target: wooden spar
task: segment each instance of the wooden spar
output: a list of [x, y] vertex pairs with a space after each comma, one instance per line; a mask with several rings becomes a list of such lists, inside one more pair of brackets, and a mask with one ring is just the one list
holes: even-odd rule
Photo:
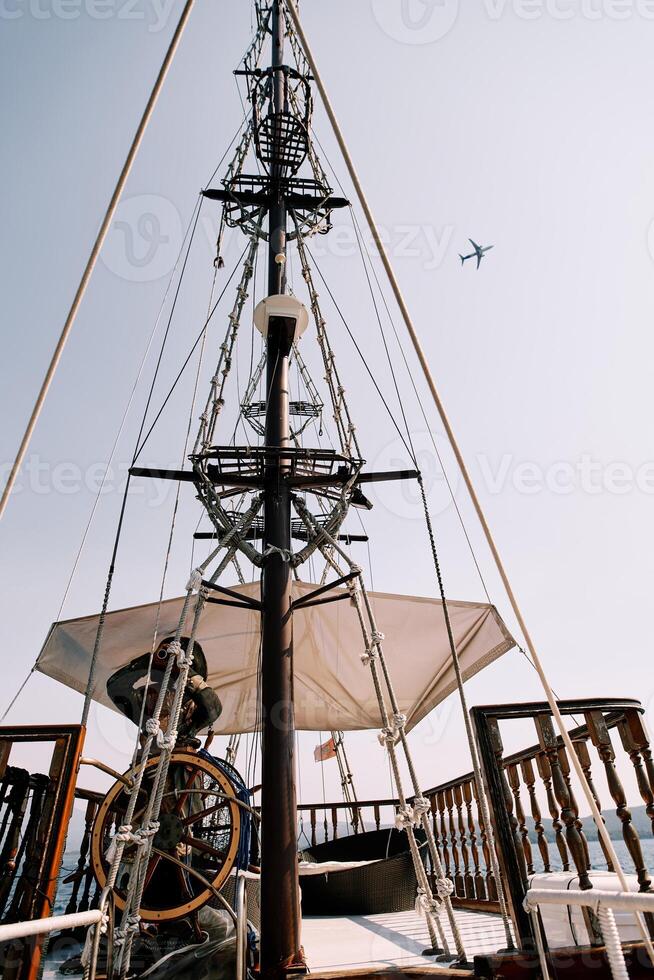
[[23, 462], [44, 403], [58, 366], [114, 215], [166, 77], [173, 60], [195, 0], [187, 0], [145, 108], [90, 254], [60, 336], [42, 384], [0, 500], [0, 520], [4, 513], [17, 477]]

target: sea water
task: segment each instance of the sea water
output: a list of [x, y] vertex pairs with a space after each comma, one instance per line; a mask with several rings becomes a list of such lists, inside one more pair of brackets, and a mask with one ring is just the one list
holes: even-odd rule
[[[66, 852], [61, 873], [54, 914], [63, 914], [65, 910], [73, 888], [72, 884], [63, 884], [63, 879], [76, 869], [80, 851], [71, 850]], [[589, 841], [588, 844], [592, 868], [596, 870], [606, 870], [606, 863], [600, 843], [596, 841]], [[634, 866], [623, 840], [613, 840], [620, 861], [626, 873], [634, 873]], [[654, 838], [641, 839], [641, 845], [645, 864], [654, 876]], [[549, 843], [552, 870], [561, 870], [561, 864], [556, 844]], [[532, 845], [535, 871], [543, 870], [539, 863], [539, 856], [537, 847]], [[78, 894], [82, 893], [83, 884]], [[95, 885], [90, 893], [93, 895]]]

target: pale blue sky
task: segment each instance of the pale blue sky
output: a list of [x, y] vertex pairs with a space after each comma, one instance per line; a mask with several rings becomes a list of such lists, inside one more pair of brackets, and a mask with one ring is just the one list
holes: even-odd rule
[[[654, 560], [653, 333], [654, 269], [648, 239], [654, 214], [654, 128], [650, 94], [653, 26], [646, 3], [578, 2], [439, 4], [408, 0], [403, 21], [400, 0], [302, 0], [303, 18], [378, 220], [387, 231], [399, 276], [446, 404], [552, 682], [561, 696], [622, 695], [652, 699], [650, 615]], [[1, 603], [5, 703], [33, 662], [58, 608], [93, 498], [88, 489], [77, 492], [75, 471], [52, 470], [63, 462], [87, 468], [106, 460], [163, 295], [173, 255], [201, 188], [236, 130], [242, 112], [231, 72], [249, 40], [251, 6], [243, 0], [198, 1], [127, 189], [127, 202], [97, 270], [31, 447], [32, 484], [13, 499], [0, 529], [3, 553]], [[93, 0], [70, 0], [64, 8], [46, 0], [5, 0], [0, 16], [0, 83], [4, 96], [0, 164], [4, 201], [0, 264], [4, 275], [0, 458], [9, 461], [15, 449], [97, 227], [182, 4], [109, 3], [110, 17], [99, 21]], [[385, 493], [366, 522], [372, 541], [374, 585], [381, 590], [433, 594], [433, 580], [418, 507], [396, 487]], [[156, 599], [172, 498], [164, 505], [130, 504], [112, 604], [119, 606]], [[389, 398], [392, 393], [358, 257], [343, 226], [331, 243], [319, 242], [320, 262]], [[399, 462], [394, 435], [328, 302], [324, 302], [367, 460]], [[202, 324], [210, 284], [215, 212], [205, 208], [163, 371], [168, 380]], [[103, 499], [63, 614], [69, 618], [99, 609], [120, 495], [113, 491]], [[424, 783], [434, 784], [468, 768], [457, 706], [447, 706], [414, 736]], [[479, 585], [452, 511], [436, 485], [432, 495], [448, 593], [458, 598], [481, 598]], [[515, 652], [470, 684], [470, 703], [538, 697], [535, 675]], [[80, 699], [37, 675], [8, 720], [70, 721], [78, 717]], [[189, 376], [152, 442], [148, 462], [178, 463], [193, 379]], [[362, 796], [389, 791], [373, 734], [351, 739]], [[167, 594], [179, 593], [185, 581], [198, 506], [184, 494]], [[129, 740], [113, 715], [95, 714], [87, 751], [124, 764]], [[461, 487], [458, 494], [496, 604], [514, 626]], [[316, 738], [302, 736], [303, 795], [321, 798], [320, 773], [309, 760]], [[469, 236], [497, 246], [477, 272], [457, 259]], [[116, 459], [127, 463], [145, 394], [142, 386]], [[168, 241], [146, 262], [152, 225], [137, 225], [142, 213], [154, 213]], [[428, 450], [419, 413], [408, 398], [408, 412], [419, 445]], [[337, 157], [321, 110], [315, 125], [332, 161]], [[241, 383], [250, 357], [247, 330], [239, 363]], [[326, 770], [328, 795], [338, 796], [334, 771]], [[131, 235], [135, 264], [126, 260], [126, 234]], [[227, 248], [228, 264], [240, 251], [236, 239]]]

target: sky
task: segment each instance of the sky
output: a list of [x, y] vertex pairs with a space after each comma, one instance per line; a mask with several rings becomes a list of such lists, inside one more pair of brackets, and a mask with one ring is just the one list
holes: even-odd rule
[[[301, 0], [303, 21], [469, 468], [551, 682], [560, 697], [629, 696], [654, 704], [650, 617], [654, 560], [653, 335], [654, 277], [654, 129], [650, 94], [654, 6], [646, 0], [493, 0], [464, 5], [452, 0]], [[250, 38], [251, 6], [246, 0], [197, 1], [31, 444], [27, 466], [0, 527], [0, 622], [5, 706], [29, 671], [54, 620], [96, 612], [101, 604], [120, 498], [170, 302], [169, 280], [198, 196], [241, 123], [243, 109], [232, 73]], [[3, 271], [0, 458], [8, 470], [135, 127], [182, 7], [177, 0], [0, 0], [0, 78], [4, 140], [0, 149], [3, 202], [0, 266]], [[356, 555], [377, 590], [433, 596], [436, 581], [415, 490], [394, 485], [370, 492], [376, 508], [364, 519], [371, 546]], [[111, 601], [113, 609], [154, 600], [159, 591], [173, 500], [171, 488], [149, 487], [130, 498]], [[348, 215], [337, 215], [332, 236], [315, 243], [315, 255], [397, 420], [399, 409]], [[483, 600], [480, 583], [404, 368], [397, 381], [428, 489], [448, 596]], [[407, 454], [327, 296], [325, 312], [365, 457], [375, 469], [409, 465]], [[202, 325], [210, 295], [218, 215], [203, 206], [153, 402], [158, 405]], [[424, 785], [435, 785], [470, 769], [459, 707], [452, 697], [412, 734], [414, 752]], [[400, 336], [493, 603], [514, 631], [515, 624], [406, 338]], [[470, 704], [501, 703], [542, 697], [533, 668], [514, 650], [467, 685]], [[5, 723], [76, 721], [82, 699], [46, 678], [34, 674]], [[178, 466], [181, 460], [196, 368], [189, 368], [148, 444], [142, 462]], [[93, 708], [86, 752], [123, 769], [129, 762], [134, 732], [111, 712]], [[386, 796], [391, 790], [375, 733], [363, 733], [348, 740], [360, 797]], [[186, 581], [199, 505], [183, 492], [165, 592], [179, 595]], [[339, 798], [336, 770], [312, 763], [317, 735], [300, 736], [301, 799]], [[146, 351], [141, 375], [75, 575], [67, 585], [101, 479]], [[347, 194], [352, 193], [320, 105], [314, 128]], [[226, 296], [209, 339], [199, 389], [204, 392], [228, 313]], [[478, 270], [458, 258], [469, 251], [468, 238], [495, 246]], [[240, 391], [247, 373], [252, 341], [249, 321], [238, 356]], [[226, 278], [243, 246], [235, 233], [225, 243]], [[506, 735], [509, 750], [535, 741], [525, 726]], [[86, 785], [103, 787], [104, 778], [88, 772]], [[226, 408], [225, 433], [235, 419]]]

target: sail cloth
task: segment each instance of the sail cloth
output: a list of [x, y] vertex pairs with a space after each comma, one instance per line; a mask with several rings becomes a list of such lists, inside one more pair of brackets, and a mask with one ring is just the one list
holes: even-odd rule
[[[382, 722], [369, 668], [362, 666], [363, 640], [357, 613], [349, 599], [298, 609], [294, 614], [295, 727], [304, 731], [349, 731], [381, 728]], [[413, 727], [456, 688], [456, 684], [441, 602], [432, 599], [402, 595], [370, 593], [379, 629], [385, 634], [384, 652], [402, 713], [407, 716], [407, 730]], [[256, 610], [208, 603], [203, 610], [197, 635], [208, 662], [208, 682], [218, 693], [224, 709], [214, 728], [217, 734], [248, 733], [258, 729], [257, 676], [260, 648], [260, 615]], [[107, 694], [107, 680], [116, 670], [151, 649], [157, 614], [158, 602], [113, 612], [107, 614], [92, 699], [108, 707], [114, 707]], [[464, 678], [472, 676], [516, 645], [493, 605], [447, 601]], [[99, 618], [95, 615], [53, 624], [35, 668], [80, 693], [85, 691]], [[180, 598], [162, 602], [158, 637], [162, 639], [175, 633], [184, 599]], [[259, 599], [259, 583], [234, 587], [236, 592]], [[314, 590], [316, 586], [295, 581], [292, 588], [296, 599]], [[187, 621], [190, 631], [192, 608]]]

